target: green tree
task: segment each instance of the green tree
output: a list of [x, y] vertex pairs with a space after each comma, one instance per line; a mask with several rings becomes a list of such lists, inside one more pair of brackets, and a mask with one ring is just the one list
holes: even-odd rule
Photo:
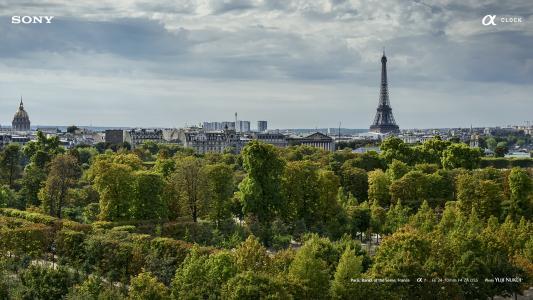
[[497, 144], [497, 142], [495, 138], [493, 137], [489, 137], [486, 141], [487, 146], [491, 151], [495, 151]]
[[319, 213], [320, 205], [319, 183], [318, 176], [318, 165], [305, 160], [303, 161], [293, 161], [287, 163], [282, 179], [282, 188], [283, 194], [286, 200], [286, 211], [284, 213], [289, 221], [294, 222], [298, 220], [303, 220], [306, 226], [310, 226], [317, 222], [317, 214]]
[[237, 268], [240, 272], [245, 271], [264, 271], [268, 269], [270, 264], [270, 259], [266, 251], [266, 249], [260, 242], [257, 238], [251, 235], [234, 251], [235, 263]]
[[303, 246], [297, 253], [289, 268], [288, 274], [289, 280], [298, 285], [302, 286], [301, 295], [297, 295], [297, 298], [306, 299], [322, 299], [326, 298], [329, 290], [329, 282], [330, 276], [328, 272], [328, 267], [325, 261], [315, 255], [311, 246]]
[[404, 142], [400, 138], [392, 136], [383, 140], [380, 146], [381, 153], [380, 154], [386, 162], [390, 164], [395, 159], [411, 165], [417, 160], [413, 152], [413, 149], [411, 148]]
[[447, 169], [463, 168], [468, 169], [473, 169], [479, 166], [480, 161], [483, 154], [480, 148], [472, 148], [465, 144], [458, 143], [450, 145], [447, 149], [443, 151], [441, 161], [443, 167]]
[[164, 183], [162, 176], [157, 173], [148, 171], [137, 171], [135, 174], [135, 190], [136, 194], [134, 200], [133, 198], [130, 205], [131, 215], [138, 220], [152, 220], [161, 219], [165, 217], [166, 208], [162, 198]]
[[81, 171], [77, 159], [70, 155], [64, 153], [53, 158], [50, 164], [50, 171], [42, 189], [40, 191], [38, 196], [41, 201], [43, 209], [53, 216], [60, 218], [62, 217], [62, 209], [65, 204], [68, 191], [70, 188], [74, 187], [81, 174]]
[[499, 216], [500, 214], [501, 206], [504, 198], [501, 186], [493, 181], [480, 179], [475, 176], [468, 173], [464, 173], [457, 176], [456, 183], [456, 191], [459, 208], [464, 214], [468, 215], [473, 208], [478, 212], [483, 219], [487, 219], [491, 216]]
[[356, 256], [353, 250], [349, 248], [347, 248], [342, 255], [340, 259], [331, 285], [330, 293], [333, 299], [354, 299], [358, 293], [359, 287], [352, 282], [352, 279], [360, 276], [363, 271], [362, 260], [363, 262], [363, 256]]
[[23, 152], [26, 157], [30, 158], [30, 161], [38, 167], [43, 169], [47, 163], [56, 155], [64, 152], [64, 148], [60, 147], [59, 137], [57, 136], [47, 137], [42, 131], [37, 131], [37, 140], [28, 142], [23, 148]]
[[317, 219], [315, 225], [320, 228], [324, 226], [329, 236], [333, 238], [339, 238], [346, 232], [346, 217], [345, 212], [337, 200], [337, 196], [340, 188], [340, 181], [337, 175], [332, 171], [322, 169], [318, 171], [318, 182], [319, 208], [316, 213]]
[[391, 182], [393, 180], [397, 180], [401, 178], [411, 170], [411, 168], [405, 163], [401, 161], [394, 159], [393, 160], [386, 172], [390, 178]]
[[157, 280], [157, 278], [149, 272], [142, 272], [136, 276], [131, 278], [128, 295], [128, 299], [135, 300], [142, 300], [146, 299], [155, 300], [159, 300], [170, 299], [169, 291], [165, 285]]
[[180, 267], [176, 270], [176, 274], [172, 283], [172, 299], [208, 299], [210, 292], [209, 288], [205, 283], [208, 271], [206, 265], [207, 256], [201, 254], [195, 247], [189, 254]]
[[231, 252], [225, 251], [220, 251], [220, 252], [211, 254], [206, 262], [207, 273], [206, 271], [206, 279], [205, 283], [208, 287], [211, 292], [210, 299], [220, 299], [222, 290], [224, 285], [229, 280], [234, 277], [237, 273], [237, 269], [235, 264], [234, 257]]
[[494, 150], [494, 153], [496, 157], [504, 157], [509, 151], [509, 147], [507, 142], [503, 141], [499, 142], [498, 142]]
[[410, 224], [414, 227], [418, 229], [423, 232], [431, 232], [436, 225], [436, 221], [435, 212], [429, 207], [428, 202], [424, 200], [417, 213], [410, 218]]
[[0, 154], [0, 170], [2, 177], [7, 178], [7, 184], [12, 188], [13, 188], [15, 180], [19, 178], [21, 169], [20, 163], [22, 154], [19, 145], [15, 144], [6, 145]]
[[206, 165], [203, 171], [206, 177], [206, 188], [207, 196], [210, 200], [207, 202], [209, 203], [208, 214], [209, 219], [214, 222], [216, 227], [219, 228], [221, 223], [231, 218], [231, 201], [234, 191], [234, 184], [233, 171], [231, 167], [222, 163], [219, 163], [211, 165]]
[[443, 141], [440, 136], [436, 136], [431, 139], [426, 141], [420, 146], [420, 150], [419, 152], [421, 156], [418, 160], [431, 164], [441, 164], [442, 153], [451, 145], [451, 141]]
[[0, 208], [11, 207], [19, 208], [20, 209], [24, 208], [24, 205], [19, 204], [19, 199], [13, 190], [8, 187], [10, 186], [5, 185], [4, 186], [0, 186]]
[[200, 216], [204, 215], [208, 207], [207, 203], [205, 190], [206, 182], [206, 177], [203, 168], [203, 161], [193, 156], [187, 156], [176, 161], [176, 170], [172, 177], [171, 182], [178, 197], [178, 200], [186, 210], [194, 222], [196, 222]]
[[290, 296], [287, 292], [282, 282], [268, 274], [259, 273], [251, 271], [246, 271], [230, 279], [224, 287], [223, 290], [221, 299], [236, 300], [274, 299], [279, 300], [286, 299], [290, 299]]
[[385, 284], [380, 285], [380, 289], [388, 289], [394, 291], [395, 297], [399, 299], [408, 298], [427, 299], [434, 293], [423, 284], [412, 284], [418, 278], [429, 278], [429, 275], [424, 266], [431, 254], [431, 243], [429, 239], [416, 230], [410, 227], [404, 227], [402, 230], [395, 232], [392, 236], [385, 238], [375, 254], [373, 264], [369, 274], [372, 278], [409, 278], [411, 283], [405, 284], [400, 283], [391, 285]]
[[61, 268], [56, 269], [45, 266], [34, 266], [29, 267], [20, 275], [20, 279], [23, 286], [22, 295], [22, 299], [34, 299], [51, 300], [60, 299], [67, 294], [69, 289], [74, 283], [71, 275], [65, 269]]
[[103, 281], [100, 277], [94, 275], [90, 275], [87, 279], [80, 284], [73, 287], [66, 296], [66, 300], [120, 300], [125, 298], [120, 288], [115, 286], [111, 283], [107, 283]]
[[130, 211], [131, 203], [136, 197], [135, 187], [136, 185], [136, 179], [132, 168], [128, 165], [114, 162], [110, 162], [103, 160], [98, 160], [91, 166], [91, 171], [93, 178], [95, 190], [99, 193], [100, 213], [99, 218], [102, 220], [109, 220], [109, 221], [130, 219], [131, 215]]
[[368, 197], [368, 177], [367, 172], [363, 169], [352, 167], [349, 165], [343, 165], [341, 169], [341, 183], [344, 189], [348, 192], [352, 194], [360, 201], [365, 201]]
[[365, 170], [370, 171], [378, 169], [384, 170], [386, 167], [386, 163], [376, 152], [372, 151], [366, 153], [358, 154], [353, 158], [345, 161], [343, 164], [352, 166], [353, 167], [360, 168]]
[[380, 233], [383, 233], [385, 229], [386, 220], [387, 218], [385, 209], [379, 205], [377, 201], [375, 200], [372, 204], [370, 208], [371, 213], [370, 226], [371, 231], [376, 234], [376, 243], [379, 243], [379, 237]]
[[67, 133], [69, 133], [73, 134], [78, 130], [80, 129], [77, 126], [73, 125], [70, 126], [68, 126], [67, 129]]
[[44, 169], [39, 167], [35, 163], [31, 163], [25, 167], [23, 176], [21, 180], [21, 191], [20, 189], [21, 198], [25, 200], [26, 204], [34, 205], [35, 206], [40, 205], [40, 201], [38, 195], [41, 188], [41, 184], [46, 178], [46, 173]]
[[396, 204], [391, 206], [386, 215], [386, 220], [384, 228], [384, 233], [393, 233], [396, 231], [408, 222], [409, 212], [409, 208], [403, 206], [401, 201], [398, 201]]
[[390, 193], [393, 204], [400, 200], [407, 206], [411, 208], [418, 208], [423, 200], [427, 199], [429, 192], [429, 186], [427, 178], [427, 175], [419, 171], [410, 171], [401, 178], [397, 180], [394, 180], [390, 186]]
[[377, 201], [379, 205], [384, 206], [388, 206], [390, 203], [390, 198], [389, 187], [391, 183], [389, 177], [381, 170], [375, 170], [368, 173], [368, 199], [372, 202]]
[[510, 190], [510, 198], [506, 205], [507, 214], [517, 221], [520, 216], [524, 216], [530, 220], [532, 211], [530, 198], [532, 193], [532, 180], [524, 169], [518, 168], [513, 168], [508, 176], [508, 182]]
[[369, 207], [367, 202], [364, 202], [359, 205], [347, 207], [347, 216], [348, 214], [350, 233], [354, 239], [358, 234], [363, 241], [363, 236], [371, 226], [371, 211]]
[[245, 146], [242, 152], [243, 164], [244, 170], [248, 173], [239, 186], [239, 193], [243, 208], [244, 213], [256, 216], [260, 223], [270, 223], [279, 212], [284, 207], [281, 192], [281, 179], [285, 163], [280, 157], [277, 150], [273, 145], [267, 144], [257, 141], [252, 141]]

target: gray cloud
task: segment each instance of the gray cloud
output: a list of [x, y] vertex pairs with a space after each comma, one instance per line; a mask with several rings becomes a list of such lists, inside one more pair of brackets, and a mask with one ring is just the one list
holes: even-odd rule
[[[44, 5], [40, 1], [1, 1], [0, 32], [0, 78], [4, 78], [0, 109], [10, 112], [19, 94], [28, 94], [44, 104], [36, 121], [50, 124], [67, 122], [54, 117], [52, 106], [59, 105], [74, 93], [90, 112], [105, 94], [113, 98], [105, 102], [111, 109], [90, 119], [72, 106], [61, 116], [69, 116], [69, 123], [83, 120], [106, 125], [172, 125], [201, 121], [206, 118], [223, 119], [237, 109], [252, 119], [272, 119], [281, 127], [336, 126], [339, 120], [351, 127], [366, 127], [371, 120], [377, 100], [380, 50], [385, 45], [389, 61], [392, 103], [401, 126], [420, 127], [467, 125], [472, 122], [487, 125], [522, 121], [533, 108], [530, 96], [533, 82], [533, 25], [533, 3], [525, 0], [507, 2], [443, 0], [439, 1], [384, 1], [374, 2], [341, 0], [287, 1], [272, 0], [194, 1], [75, 1], [57, 0]], [[55, 23], [48, 25], [11, 25], [10, 16], [15, 15], [56, 15]], [[494, 28], [481, 26], [481, 18], [486, 14], [522, 16], [523, 24], [500, 24]], [[449, 114], [447, 120], [437, 121], [444, 111], [473, 111], [477, 109], [483, 115], [474, 117], [467, 113]], [[147, 118], [143, 101], [168, 112], [153, 111], [153, 117]], [[116, 118], [132, 100], [145, 111], [129, 107], [127, 116]], [[520, 109], [514, 115], [508, 101], [509, 94]], [[478, 98], [492, 102], [480, 111]], [[104, 78], [110, 85], [93, 84], [94, 78]], [[0, 123], [8, 123], [11, 113], [2, 113]], [[161, 95], [157, 87], [173, 93]], [[216, 104], [224, 98], [224, 105]]]

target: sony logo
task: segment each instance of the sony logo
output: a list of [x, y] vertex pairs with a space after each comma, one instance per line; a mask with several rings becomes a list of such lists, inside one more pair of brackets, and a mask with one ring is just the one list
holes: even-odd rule
[[48, 24], [52, 23], [52, 19], [54, 19], [54, 16], [12, 16], [11, 21], [12, 24], [41, 24], [43, 23]]

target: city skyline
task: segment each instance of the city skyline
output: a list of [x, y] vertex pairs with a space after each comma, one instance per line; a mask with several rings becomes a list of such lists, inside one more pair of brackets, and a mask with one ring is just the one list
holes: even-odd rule
[[[403, 6], [401, 1], [383, 1], [373, 5], [344, 1], [229, 1], [221, 4], [217, 1], [160, 2], [156, 5], [138, 1], [119, 1], [94, 3], [82, 1], [70, 5], [65, 1], [55, 1], [49, 5], [34, 1], [3, 1], [1, 7], [0, 46], [0, 125], [5, 126], [11, 123], [21, 94], [33, 124], [42, 124], [147, 127], [180, 127], [209, 120], [229, 121], [237, 110], [242, 120], [268, 120], [270, 128], [336, 128], [341, 121], [344, 128], [367, 128], [372, 122], [379, 93], [381, 49], [385, 45], [389, 62], [389, 84], [393, 111], [401, 128], [476, 127], [522, 124], [533, 110], [533, 55], [530, 50], [533, 45], [531, 19], [533, 4], [528, 1], [515, 1], [503, 4], [472, 1], [467, 4], [457, 1], [445, 1], [430, 5], [417, 0]], [[52, 24], [10, 24], [11, 16], [20, 15], [54, 15]], [[522, 17], [522, 22], [483, 26], [480, 20], [488, 14]]]

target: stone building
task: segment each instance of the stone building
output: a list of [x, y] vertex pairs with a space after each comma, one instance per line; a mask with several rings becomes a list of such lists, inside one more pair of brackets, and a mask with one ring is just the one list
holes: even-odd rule
[[112, 144], [119, 144], [123, 143], [124, 139], [124, 131], [121, 129], [107, 129], [109, 130], [105, 130], [105, 142]]
[[209, 152], [218, 153], [223, 153], [227, 148], [237, 153], [241, 151], [244, 143], [240, 140], [240, 135], [235, 132], [235, 130], [227, 129], [220, 131], [206, 131], [195, 128], [185, 128], [187, 129], [180, 130], [179, 139], [182, 143], [184, 147], [192, 148], [197, 154], [204, 154]]
[[156, 143], [164, 143], [163, 135], [163, 131], [160, 129], [133, 129], [129, 130], [124, 130], [124, 142], [128, 142], [134, 149], [137, 146], [149, 141]]
[[12, 123], [12, 127], [13, 131], [30, 131], [30, 120], [27, 112], [25, 111], [23, 103], [21, 98], [18, 111], [15, 114]]
[[319, 132], [317, 132], [304, 137], [293, 137], [287, 138], [288, 144], [289, 146], [298, 145], [305, 145], [320, 148], [329, 151], [335, 151], [335, 143], [333, 138]]
[[270, 144], [275, 145], [273, 146], [284, 148], [282, 147], [287, 147], [288, 143], [287, 138], [284, 134], [281, 133], [271, 132], [266, 133], [262, 132], [258, 132], [260, 133], [255, 133], [252, 135], [252, 139], [264, 142]]

